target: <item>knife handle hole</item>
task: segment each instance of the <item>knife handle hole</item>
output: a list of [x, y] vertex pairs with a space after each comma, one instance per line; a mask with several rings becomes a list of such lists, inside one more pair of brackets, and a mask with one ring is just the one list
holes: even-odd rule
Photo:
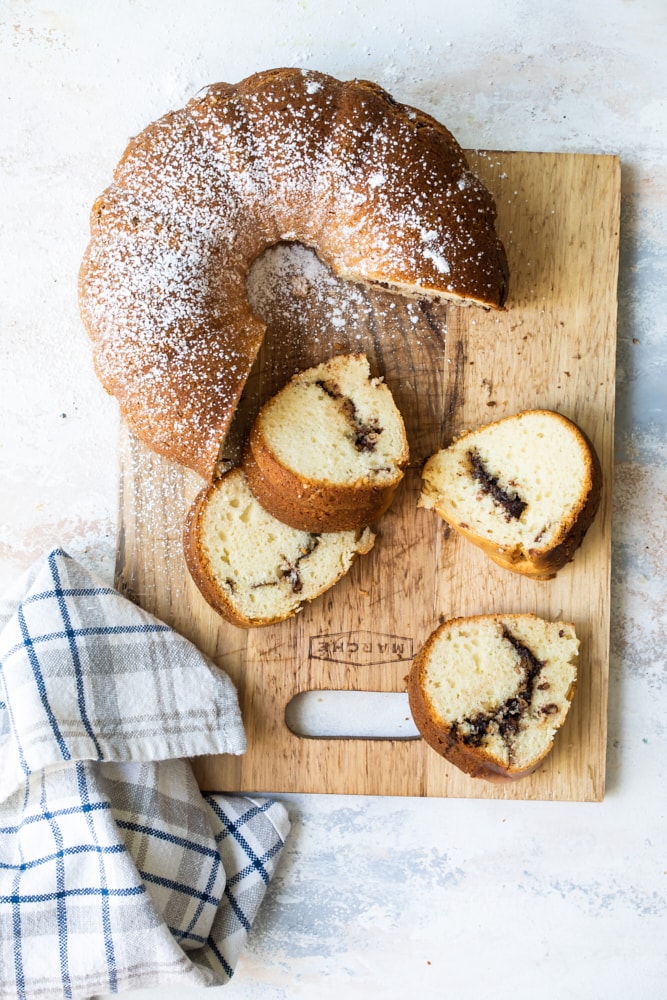
[[325, 689], [301, 692], [292, 698], [285, 709], [285, 722], [289, 730], [297, 736], [311, 738], [409, 740], [419, 738], [420, 734], [414, 724], [405, 692], [354, 691]]

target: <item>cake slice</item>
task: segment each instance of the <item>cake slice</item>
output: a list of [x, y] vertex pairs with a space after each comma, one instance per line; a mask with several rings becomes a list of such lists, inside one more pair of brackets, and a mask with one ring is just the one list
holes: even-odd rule
[[465, 773], [497, 783], [523, 777], [536, 769], [552, 748], [555, 735], [565, 721], [576, 685], [579, 642], [570, 623], [546, 621], [531, 614], [474, 616], [447, 621], [434, 631], [414, 659], [408, 681], [409, 703], [416, 726], [429, 745]]
[[540, 580], [550, 579], [571, 559], [596, 515], [599, 506], [602, 480], [599, 460], [592, 446], [583, 433], [573, 422], [556, 412], [541, 409], [525, 411], [463, 434], [448, 447], [431, 456], [422, 471], [423, 485], [419, 506], [434, 510], [455, 529], [483, 550], [497, 564], [512, 571]]
[[307, 531], [323, 532], [355, 530], [376, 521], [388, 509], [409, 460], [409, 450], [402, 417], [383, 379], [371, 376], [368, 360], [364, 354], [340, 355], [298, 374], [262, 408], [251, 429], [243, 463], [250, 488], [264, 508], [287, 525]]
[[265, 626], [286, 619], [338, 581], [349, 569], [356, 556], [370, 551], [375, 539], [370, 529], [322, 534], [293, 529], [277, 520], [261, 506], [250, 491], [243, 471], [237, 467], [203, 489], [196, 498], [187, 516], [184, 534], [184, 554], [190, 574], [206, 601], [228, 621], [241, 627]]

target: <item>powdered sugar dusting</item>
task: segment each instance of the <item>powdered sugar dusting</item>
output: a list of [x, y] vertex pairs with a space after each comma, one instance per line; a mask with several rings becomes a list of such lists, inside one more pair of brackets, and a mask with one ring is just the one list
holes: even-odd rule
[[[468, 171], [463, 154], [449, 133], [367, 84], [344, 84], [318, 73], [293, 70], [258, 74], [237, 87], [219, 83], [204, 89], [183, 110], [163, 116], [133, 140], [117, 168], [113, 184], [99, 200], [94, 213], [93, 234], [81, 274], [82, 313], [94, 343], [97, 370], [106, 388], [116, 395], [136, 434], [158, 451], [209, 475], [264, 331], [247, 302], [245, 280], [249, 267], [270, 246], [285, 238], [313, 247], [336, 275], [403, 291], [499, 302], [504, 282], [493, 225], [495, 211], [490, 195]], [[339, 304], [328, 311], [328, 336], [350, 323]], [[250, 289], [256, 312], [263, 314], [261, 281], [254, 280]], [[325, 293], [327, 279], [319, 271], [317, 287]], [[368, 308], [350, 297], [346, 308]]]
[[448, 261], [441, 255], [427, 248], [424, 252], [424, 256], [432, 260], [438, 272], [444, 274], [450, 274], [450, 267]]
[[322, 86], [321, 81], [306, 71], [302, 71], [305, 81], [305, 92], [310, 95], [314, 94], [321, 90]]

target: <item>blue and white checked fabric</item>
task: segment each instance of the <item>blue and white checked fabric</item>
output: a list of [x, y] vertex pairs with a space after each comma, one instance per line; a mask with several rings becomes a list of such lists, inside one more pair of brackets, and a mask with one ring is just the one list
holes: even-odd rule
[[229, 678], [181, 636], [101, 582], [57, 548], [27, 574], [0, 605], [0, 997], [39, 1000], [92, 997], [175, 982], [195, 986], [223, 985], [230, 979], [285, 842], [290, 823], [282, 805], [269, 799], [200, 793], [186, 757], [204, 753], [244, 753], [245, 739], [236, 692]]

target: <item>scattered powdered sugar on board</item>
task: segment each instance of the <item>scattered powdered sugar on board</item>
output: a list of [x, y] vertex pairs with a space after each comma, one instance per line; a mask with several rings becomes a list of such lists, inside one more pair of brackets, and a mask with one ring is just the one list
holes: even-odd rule
[[249, 272], [247, 286], [249, 301], [253, 309], [265, 322], [279, 327], [284, 334], [293, 329], [296, 333], [303, 324], [304, 308], [309, 312], [309, 336], [326, 351], [334, 352], [343, 330], [348, 341], [364, 339], [364, 330], [370, 323], [373, 309], [365, 289], [337, 278], [317, 256], [313, 249], [297, 243], [280, 243], [269, 249], [254, 263]]

